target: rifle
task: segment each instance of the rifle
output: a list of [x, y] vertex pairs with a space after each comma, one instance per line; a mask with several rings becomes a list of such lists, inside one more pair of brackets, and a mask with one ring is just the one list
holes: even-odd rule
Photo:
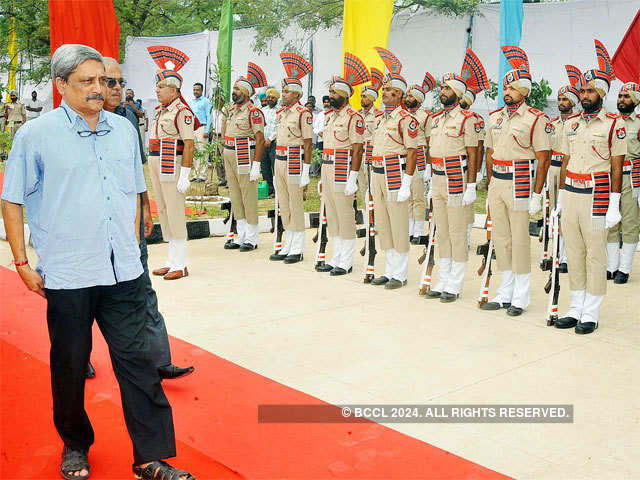
[[227, 202], [222, 205], [221, 209], [228, 211], [228, 215], [222, 222], [227, 225], [227, 231], [225, 236], [226, 238], [225, 245], [233, 243], [235, 234], [237, 233], [237, 223], [232, 210], [231, 206], [231, 202]]
[[318, 222], [318, 228], [314, 237], [313, 238], [313, 242], [318, 244], [316, 252], [316, 260], [315, 269], [325, 264], [325, 257], [326, 247], [328, 240], [326, 229], [327, 229], [325, 200], [322, 194], [322, 186], [320, 182], [318, 184], [318, 191], [321, 200], [319, 217]]
[[427, 239], [427, 243], [423, 255], [417, 260], [420, 265], [424, 264], [421, 275], [422, 278], [419, 291], [419, 295], [423, 296], [429, 292], [431, 288], [431, 276], [435, 263], [434, 257], [435, 255], [435, 235], [436, 225], [433, 213], [433, 202], [432, 198], [429, 202], [429, 233]]
[[[547, 314], [547, 326], [553, 326], [558, 319], [558, 305], [560, 289], [559, 278], [559, 240], [560, 236], [559, 227], [559, 219], [557, 216], [552, 218], [552, 233], [553, 237], [552, 252], [552, 267], [549, 279], [544, 288], [545, 292], [549, 295]], [[557, 192], [557, 184], [554, 184], [554, 191]]]
[[375, 219], [374, 204], [369, 181], [369, 187], [366, 192], [366, 198], [367, 202], [366, 207], [367, 212], [365, 225], [366, 227], [366, 237], [365, 244], [360, 253], [363, 256], [367, 255], [367, 261], [365, 265], [363, 282], [367, 284], [371, 283], [374, 277], [375, 269], [374, 265], [377, 252], [375, 245], [375, 237], [376, 233], [375, 226]]
[[546, 271], [551, 270], [551, 260], [548, 253], [550, 236], [549, 232], [550, 226], [550, 195], [548, 182], [550, 178], [548, 174], [544, 189], [544, 195], [545, 203], [543, 211], [543, 217], [541, 220], [541, 228], [539, 240], [542, 244], [542, 249], [540, 261], [540, 267], [542, 271]]
[[278, 199], [277, 190], [275, 194], [275, 199], [274, 210], [268, 210], [268, 217], [272, 218], [272, 226], [271, 231], [274, 235], [273, 245], [274, 247], [274, 253], [277, 255], [283, 246], [282, 243], [282, 237], [284, 230], [282, 223]]
[[479, 306], [482, 306], [483, 304], [488, 302], [489, 290], [489, 286], [492, 274], [491, 267], [491, 260], [492, 262], [494, 248], [492, 234], [492, 221], [488, 207], [487, 208], [486, 226], [487, 232], [487, 243], [477, 246], [477, 255], [483, 255], [482, 263], [478, 270], [478, 275], [482, 276], [482, 280], [480, 294], [478, 301]]

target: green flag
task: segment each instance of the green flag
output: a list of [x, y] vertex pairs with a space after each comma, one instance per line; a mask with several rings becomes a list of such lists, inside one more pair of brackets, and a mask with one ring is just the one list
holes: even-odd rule
[[232, 46], [233, 24], [233, 5], [232, 0], [223, 0], [223, 4], [220, 19], [217, 52], [217, 59], [220, 79], [219, 80], [222, 91], [222, 97], [226, 102], [230, 100], [231, 82], [231, 60]]

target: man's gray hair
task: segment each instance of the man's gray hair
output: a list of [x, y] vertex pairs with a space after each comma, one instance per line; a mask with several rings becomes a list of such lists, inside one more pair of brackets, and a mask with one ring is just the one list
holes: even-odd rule
[[78, 65], [87, 60], [95, 60], [100, 62], [104, 65], [103, 57], [98, 51], [91, 47], [79, 44], [65, 44], [56, 49], [52, 57], [51, 64], [51, 74], [53, 83], [59, 77], [67, 81], [70, 75], [74, 72]]

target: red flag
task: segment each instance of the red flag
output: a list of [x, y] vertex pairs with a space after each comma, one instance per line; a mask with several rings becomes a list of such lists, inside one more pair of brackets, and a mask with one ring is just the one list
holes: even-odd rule
[[617, 78], [624, 82], [638, 82], [640, 77], [640, 10], [639, 10], [626, 33], [614, 55], [612, 61], [615, 73]]
[[[82, 44], [90, 46], [99, 51], [102, 55], [119, 59], [119, 37], [120, 31], [113, 4], [113, 0], [49, 0], [50, 43], [52, 55], [58, 47], [64, 44]], [[54, 107], [59, 105], [61, 98], [54, 83], [53, 87]]]

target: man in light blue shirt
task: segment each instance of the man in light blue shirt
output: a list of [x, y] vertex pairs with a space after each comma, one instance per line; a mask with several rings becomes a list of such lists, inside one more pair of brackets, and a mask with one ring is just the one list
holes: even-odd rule
[[266, 90], [266, 105], [261, 109], [265, 118], [265, 128], [264, 130], [265, 144], [261, 161], [261, 171], [263, 179], [268, 183], [268, 193], [270, 198], [274, 197], [275, 191], [273, 181], [273, 172], [276, 148], [277, 124], [277, 118], [276, 113], [278, 109], [278, 101], [280, 94], [275, 88], [271, 87]]
[[[211, 138], [212, 110], [212, 105], [210, 100], [205, 96], [203, 96], [203, 85], [200, 83], [195, 83], [193, 87], [194, 98], [190, 103], [191, 108], [201, 124], [201, 127], [194, 132], [194, 147], [202, 149], [204, 143], [208, 143]], [[194, 158], [194, 176], [192, 181], [206, 181], [207, 157], [201, 157], [199, 158]]]
[[[64, 478], [87, 479], [90, 472], [87, 453], [94, 440], [94, 433], [84, 407], [85, 370], [91, 349], [92, 323], [96, 320], [108, 345], [115, 374], [120, 386], [125, 420], [134, 448], [134, 472], [153, 465], [167, 473], [172, 468], [157, 461], [175, 456], [175, 440], [171, 408], [161, 386], [144, 327], [146, 302], [137, 236], [140, 211], [136, 195], [146, 190], [136, 131], [127, 119], [102, 110], [107, 80], [101, 55], [93, 48], [82, 45], [62, 45], [54, 54], [51, 62], [52, 78], [63, 99], [61, 106], [24, 125], [16, 135], [6, 168], [2, 197], [2, 211], [7, 234], [18, 273], [28, 289], [47, 299], [47, 322], [51, 344], [50, 358], [54, 424], [64, 444], [61, 469]], [[37, 267], [32, 269], [27, 261], [23, 225], [22, 205], [26, 207], [33, 245], [39, 258]]]

